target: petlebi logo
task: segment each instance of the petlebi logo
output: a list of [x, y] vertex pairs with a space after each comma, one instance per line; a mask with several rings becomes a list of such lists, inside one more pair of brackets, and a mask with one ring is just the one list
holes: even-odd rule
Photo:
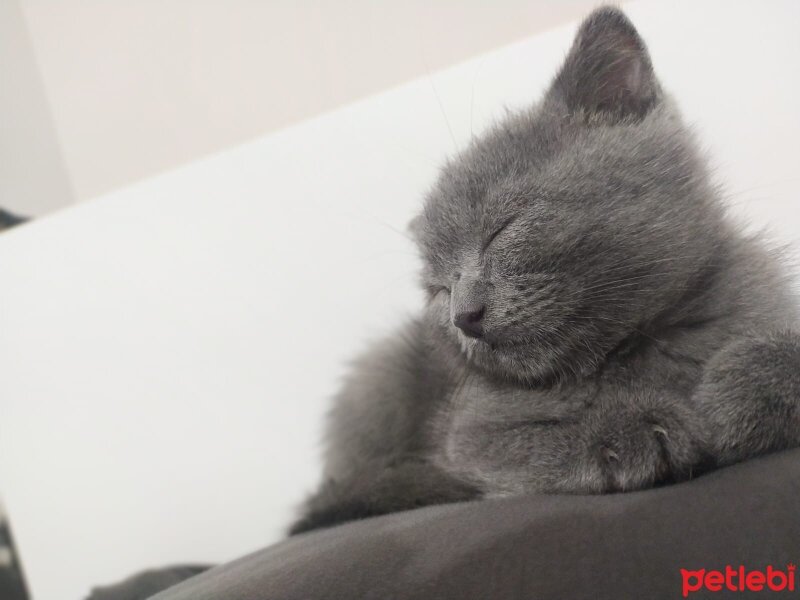
[[789, 563], [785, 569], [776, 568], [770, 565], [763, 570], [749, 569], [742, 565], [735, 567], [727, 565], [724, 570], [711, 570], [701, 569], [695, 570], [681, 569], [682, 581], [682, 593], [684, 598], [695, 592], [705, 591], [716, 592], [720, 591], [735, 592], [753, 592], [770, 591], [774, 592], [795, 591], [795, 579], [796, 565]]

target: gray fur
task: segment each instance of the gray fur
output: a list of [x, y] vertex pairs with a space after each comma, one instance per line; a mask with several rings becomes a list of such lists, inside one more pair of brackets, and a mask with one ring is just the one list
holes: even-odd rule
[[[620, 10], [602, 7], [587, 18], [551, 88], [534, 108], [507, 118], [445, 165], [412, 226], [424, 260], [423, 283], [429, 294], [425, 312], [386, 341], [370, 349], [354, 367], [335, 404], [329, 425], [324, 483], [307, 504], [294, 532], [421, 505], [484, 496], [533, 492], [598, 493], [633, 490], [688, 478], [705, 470], [800, 444], [800, 341], [790, 330], [797, 322], [797, 310], [777, 255], [730, 223], [702, 155], [674, 105], [658, 83], [642, 40]], [[453, 322], [465, 314], [474, 316], [473, 325], [457, 328]]]

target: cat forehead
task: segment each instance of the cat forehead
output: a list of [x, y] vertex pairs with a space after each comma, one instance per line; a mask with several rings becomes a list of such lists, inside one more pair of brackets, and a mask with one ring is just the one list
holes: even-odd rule
[[555, 156], [562, 139], [559, 123], [551, 123], [531, 110], [525, 113], [511, 115], [481, 136], [472, 141], [469, 146], [445, 164], [431, 195], [431, 200], [444, 202], [457, 201], [466, 209], [480, 204], [487, 199], [502, 200], [526, 191], [535, 175], [539, 173], [544, 165]]
[[644, 212], [662, 213], [659, 198], [670, 197], [669, 206], [690, 212], [702, 209], [687, 205], [679, 194], [679, 183], [695, 177], [696, 165], [691, 137], [669, 105], [663, 104], [640, 121], [609, 127], [573, 120], [546, 127], [517, 118], [496, 128], [447, 164], [425, 202], [422, 218], [417, 225], [416, 238], [426, 246], [439, 249], [478, 245], [510, 221], [549, 224], [546, 229], [539, 229], [542, 237], [553, 231], [559, 238], [582, 229], [589, 223], [622, 222]]
[[610, 179], [619, 180], [648, 178], [653, 181], [676, 165], [674, 159], [683, 154], [691, 145], [681, 124], [674, 116], [670, 106], [665, 104], [640, 121], [612, 126], [596, 126], [581, 119], [543, 113], [515, 115], [494, 128], [445, 165], [429, 199], [430, 208], [464, 212], [484, 211], [513, 206], [535, 197], [546, 199], [564, 192], [588, 190], [609, 184]]

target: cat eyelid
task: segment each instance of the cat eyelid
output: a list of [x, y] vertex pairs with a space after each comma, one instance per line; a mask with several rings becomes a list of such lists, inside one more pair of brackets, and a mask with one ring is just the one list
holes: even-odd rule
[[501, 226], [490, 235], [486, 241], [483, 246], [482, 251], [485, 252], [496, 238], [509, 226], [516, 220], [516, 217], [511, 217]]
[[437, 284], [427, 285], [431, 297], [435, 296], [442, 292], [450, 293], [450, 288], [444, 285]]

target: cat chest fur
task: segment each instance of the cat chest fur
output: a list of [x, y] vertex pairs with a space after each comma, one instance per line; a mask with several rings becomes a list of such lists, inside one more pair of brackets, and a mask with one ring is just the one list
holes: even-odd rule
[[571, 478], [579, 489], [583, 482], [596, 481], [603, 485], [605, 461], [619, 451], [614, 440], [622, 437], [641, 438], [643, 444], [659, 442], [659, 434], [675, 428], [674, 421], [661, 415], [690, 412], [691, 391], [699, 376], [699, 370], [684, 368], [682, 378], [663, 377], [664, 369], [651, 369], [652, 365], [626, 366], [612, 365], [609, 373], [541, 389], [530, 389], [488, 381], [478, 374], [468, 376], [462, 385], [451, 391], [447, 401], [437, 416], [435, 427], [439, 441], [435, 451], [435, 462], [445, 470], [475, 483], [489, 496], [542, 491], [551, 492], [560, 490]]

